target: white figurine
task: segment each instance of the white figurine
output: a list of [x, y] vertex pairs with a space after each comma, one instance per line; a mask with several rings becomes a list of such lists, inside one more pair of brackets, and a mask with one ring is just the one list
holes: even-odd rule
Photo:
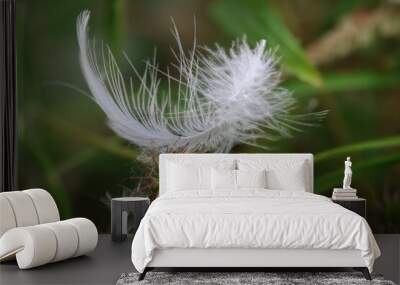
[[352, 171], [351, 166], [352, 168], [352, 163], [350, 159], [350, 157], [347, 157], [346, 161], [344, 162], [345, 164], [344, 178], [343, 183], [343, 189], [352, 189], [351, 185], [352, 175]]

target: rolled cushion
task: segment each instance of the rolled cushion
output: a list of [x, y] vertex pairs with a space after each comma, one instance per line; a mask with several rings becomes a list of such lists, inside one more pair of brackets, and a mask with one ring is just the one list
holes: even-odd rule
[[28, 195], [32, 200], [35, 207], [38, 218], [40, 224], [55, 222], [60, 220], [58, 209], [55, 202], [50, 193], [42, 189], [36, 188], [38, 189], [32, 189], [21, 191]]
[[60, 218], [58, 210], [54, 200], [48, 192], [42, 189], [28, 189], [30, 190], [5, 192], [0, 193], [0, 237], [8, 230], [15, 227], [22, 227], [58, 221], [61, 219]]
[[11, 229], [16, 227], [16, 220], [10, 203], [7, 198], [0, 194], [0, 237], [7, 231]]
[[85, 218], [75, 218], [63, 221], [70, 224], [74, 227], [78, 234], [78, 246], [76, 251], [74, 257], [78, 256], [83, 255], [94, 250], [97, 244], [98, 240], [98, 234], [97, 229], [93, 222]]
[[20, 227], [9, 230], [0, 238], [0, 261], [7, 260], [15, 256], [20, 269], [26, 269], [39, 266], [47, 263], [54, 262], [85, 254], [95, 249], [98, 239], [98, 235], [96, 227], [90, 220], [83, 218], [74, 218], [74, 219], [26, 227]]
[[34, 226], [14, 228], [6, 232], [0, 239], [0, 261], [12, 259], [15, 256], [20, 269], [26, 269], [42, 265], [51, 262], [57, 250], [57, 241], [52, 231], [46, 227], [39, 225]]
[[34, 205], [32, 200], [29, 195], [21, 191], [12, 191], [6, 192], [1, 193], [1, 196], [7, 199], [12, 209], [17, 228], [18, 227], [22, 227], [35, 225], [39, 223], [38, 216]]
[[74, 256], [78, 248], [79, 242], [78, 232], [74, 229], [72, 229], [70, 224], [64, 221], [62, 222], [57, 222], [45, 224], [42, 226], [49, 228], [55, 236], [57, 244], [55, 255], [51, 262], [54, 262], [62, 260], [67, 259]]

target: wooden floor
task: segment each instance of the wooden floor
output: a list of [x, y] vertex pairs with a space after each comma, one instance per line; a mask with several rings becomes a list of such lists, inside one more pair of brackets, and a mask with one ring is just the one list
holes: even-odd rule
[[[111, 241], [110, 235], [100, 235], [97, 249], [89, 255], [28, 270], [19, 270], [15, 262], [9, 262], [0, 265], [0, 285], [27, 284], [115, 284], [121, 274], [125, 272], [130, 272], [135, 271], [130, 259], [130, 253], [131, 239], [120, 243], [115, 243]], [[400, 283], [400, 235], [375, 235], [377, 241], [381, 249], [383, 256], [376, 261], [374, 272], [384, 274], [385, 278], [393, 281], [396, 283]]]

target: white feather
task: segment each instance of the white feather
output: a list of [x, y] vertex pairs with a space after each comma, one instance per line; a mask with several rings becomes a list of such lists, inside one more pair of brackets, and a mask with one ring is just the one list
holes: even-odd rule
[[[121, 137], [145, 149], [155, 152], [188, 152], [203, 151], [228, 152], [236, 143], [253, 143], [259, 137], [274, 139], [277, 135], [288, 135], [291, 129], [300, 122], [288, 114], [296, 103], [289, 91], [279, 87], [280, 73], [276, 67], [276, 60], [273, 53], [267, 50], [265, 40], [260, 41], [252, 50], [245, 40], [234, 42], [228, 53], [217, 45], [215, 49], [205, 47], [198, 51], [195, 45], [188, 55], [183, 51], [176, 28], [173, 32], [178, 44], [178, 51], [174, 53], [177, 60], [178, 78], [172, 77], [169, 72], [165, 73], [159, 71], [155, 62], [147, 64], [144, 73], [140, 76], [131, 62], [127, 58], [140, 82], [136, 89], [133, 85], [133, 79], [125, 80], [109, 48], [102, 47], [97, 51], [96, 42], [88, 40], [87, 29], [90, 14], [87, 10], [79, 15], [77, 22], [77, 31], [80, 53], [81, 68], [94, 100], [107, 115], [110, 127]], [[169, 86], [175, 82], [178, 86], [178, 102], [174, 104], [170, 87], [166, 96], [162, 96], [159, 89], [160, 73], [165, 76]]]

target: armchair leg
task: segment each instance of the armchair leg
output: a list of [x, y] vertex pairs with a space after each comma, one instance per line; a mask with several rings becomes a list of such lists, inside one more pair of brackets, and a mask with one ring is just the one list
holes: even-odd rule
[[362, 272], [366, 280], [372, 280], [371, 276], [367, 267], [357, 267], [353, 269], [356, 269], [354, 270], [360, 271]]
[[148, 268], [146, 267], [143, 272], [139, 274], [138, 281], [142, 281], [145, 277], [146, 273], [148, 272]]

